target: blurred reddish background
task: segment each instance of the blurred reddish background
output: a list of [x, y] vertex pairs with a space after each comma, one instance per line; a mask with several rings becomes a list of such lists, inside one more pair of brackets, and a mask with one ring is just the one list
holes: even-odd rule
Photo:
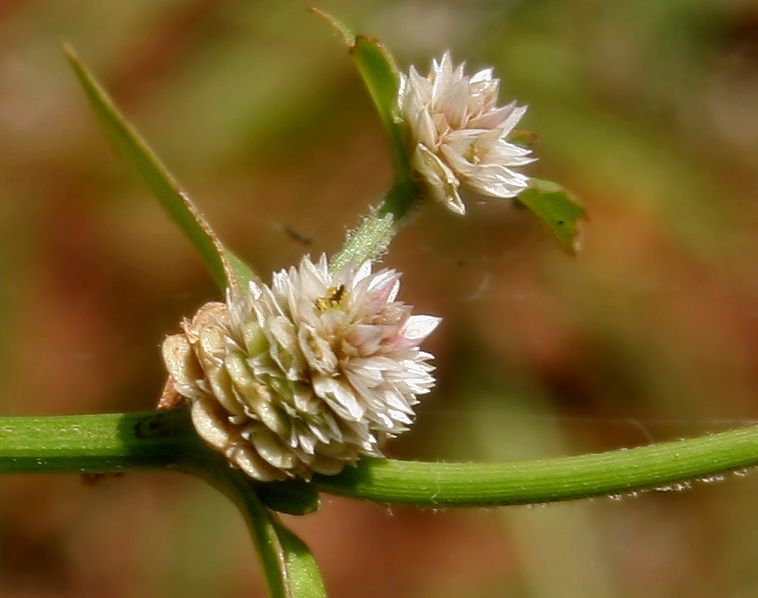
[[[752, 422], [758, 418], [758, 237], [758, 118], [758, 10], [740, 0], [649, 3], [563, 2], [396, 2], [360, 2], [323, 2], [320, 7], [386, 42], [401, 64], [423, 67], [445, 48], [474, 68], [493, 64], [503, 81], [503, 102], [513, 97], [531, 106], [524, 125], [539, 134], [533, 173], [562, 182], [581, 197], [590, 213], [580, 257], [567, 257], [527, 213], [503, 202], [472, 206], [466, 220], [429, 205], [401, 233], [384, 261], [404, 272], [402, 299], [445, 320], [428, 344], [437, 357], [439, 385], [421, 407], [417, 428], [389, 448], [394, 457], [493, 461], [570, 454], [688, 436]], [[333, 252], [390, 183], [389, 158], [376, 115], [338, 39], [299, 2], [5, 0], [0, 12], [0, 414], [52, 414], [150, 409], [164, 378], [158, 349], [164, 335], [217, 292], [192, 249], [108, 146], [58, 48], [62, 38], [74, 45], [233, 247], [263, 273], [290, 265], [304, 253]], [[419, 511], [325, 497], [320, 513], [288, 521], [313, 548], [334, 597], [659, 596], [749, 596], [758, 593], [757, 476], [751, 473], [679, 492], [660, 492], [533, 508]], [[4, 596], [237, 596], [263, 593], [253, 547], [237, 511], [204, 483], [172, 473], [130, 473], [89, 487], [73, 475], [0, 476], [0, 594]]]

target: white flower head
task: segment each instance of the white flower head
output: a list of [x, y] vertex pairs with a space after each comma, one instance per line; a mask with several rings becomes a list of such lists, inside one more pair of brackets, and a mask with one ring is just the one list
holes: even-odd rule
[[465, 214], [465, 208], [459, 193], [459, 188], [466, 188], [480, 195], [501, 198], [513, 198], [528, 185], [528, 177], [514, 169], [534, 161], [529, 150], [508, 142], [507, 138], [526, 111], [527, 106], [517, 106], [515, 101], [501, 107], [496, 106], [500, 80], [493, 78], [492, 69], [485, 69], [471, 76], [465, 76], [463, 63], [454, 68], [448, 52], [439, 61], [434, 60], [428, 77], [421, 77], [412, 65], [407, 75], [401, 75], [398, 96], [399, 117], [406, 123], [411, 144], [411, 161], [413, 169], [424, 181], [430, 194], [458, 214]]
[[314, 472], [332, 475], [364, 455], [379, 456], [385, 440], [407, 430], [413, 419], [417, 396], [429, 392], [434, 384], [430, 354], [419, 350], [419, 345], [436, 327], [441, 319], [424, 315], [411, 315], [411, 307], [396, 300], [400, 274], [387, 268], [373, 274], [370, 263], [330, 273], [325, 255], [315, 263], [306, 255], [298, 266], [274, 274], [271, 286], [251, 282], [248, 289], [227, 293], [226, 303], [208, 303], [190, 321], [183, 322], [184, 333], [167, 337], [162, 350], [173, 389], [191, 403], [192, 420], [202, 439], [225, 453], [232, 464], [260, 482], [297, 477], [309, 479]]

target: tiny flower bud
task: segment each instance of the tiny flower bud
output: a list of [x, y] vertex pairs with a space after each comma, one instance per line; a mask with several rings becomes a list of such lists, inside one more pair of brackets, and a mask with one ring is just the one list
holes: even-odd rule
[[169, 387], [190, 402], [193, 423], [200, 436], [251, 477], [264, 482], [295, 477], [309, 479], [313, 473], [334, 474], [364, 455], [379, 456], [386, 440], [407, 430], [413, 419], [417, 396], [428, 392], [434, 386], [430, 354], [420, 351], [419, 344], [438, 326], [439, 318], [411, 314], [411, 307], [395, 300], [400, 285], [398, 272], [386, 269], [372, 274], [371, 263], [330, 273], [325, 255], [315, 265], [307, 255], [298, 266], [274, 274], [271, 286], [251, 282], [247, 288], [227, 293], [226, 303], [208, 303], [190, 320], [184, 320], [182, 333], [165, 338], [162, 354], [169, 373]]
[[411, 161], [414, 171], [424, 182], [430, 195], [458, 214], [465, 214], [465, 208], [459, 193], [460, 187], [481, 195], [500, 198], [513, 198], [528, 185], [528, 177], [512, 169], [533, 162], [528, 149], [509, 143], [506, 139], [527, 110], [526, 106], [516, 106], [515, 101], [501, 107], [496, 106], [500, 80], [492, 77], [492, 69], [485, 69], [471, 76], [464, 76], [463, 63], [454, 69], [448, 52], [438, 61], [434, 60], [431, 71], [425, 79], [412, 67], [407, 75], [401, 75], [398, 97], [398, 109], [401, 120], [406, 123], [411, 147]]

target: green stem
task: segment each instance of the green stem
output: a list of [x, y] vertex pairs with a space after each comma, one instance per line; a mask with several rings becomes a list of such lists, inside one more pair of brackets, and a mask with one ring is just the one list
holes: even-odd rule
[[179, 410], [165, 413], [153, 412], [41, 417], [0, 417], [0, 472], [74, 472], [91, 473], [146, 469], [182, 469], [197, 447], [207, 454], [204, 446], [199, 442], [186, 412]]
[[538, 503], [571, 500], [604, 495], [612, 495], [657, 488], [676, 489], [681, 482], [709, 478], [729, 471], [758, 465], [758, 425], [690, 439], [585, 455], [507, 463], [445, 463], [368, 459], [334, 477], [320, 477], [313, 482], [319, 489], [330, 493], [388, 503], [421, 506], [488, 506]]
[[396, 183], [388, 193], [379, 207], [366, 217], [359, 227], [350, 234], [344, 246], [330, 261], [330, 269], [337, 270], [349, 264], [356, 266], [370, 259], [377, 259], [385, 252], [398, 229], [403, 218], [410, 213], [420, 197], [417, 185], [411, 179], [407, 178]]
[[151, 469], [166, 469], [188, 472], [204, 479], [232, 500], [242, 513], [256, 544], [269, 595], [273, 598], [290, 598], [294, 596], [324, 596], [325, 592], [315, 561], [305, 545], [262, 505], [258, 497], [260, 491], [287, 490], [287, 484], [263, 485], [257, 484], [237, 470], [231, 469], [221, 454], [208, 448], [195, 433], [187, 410], [180, 409], [174, 411], [44, 417], [0, 417], [0, 472], [22, 473], [51, 472], [101, 473]]
[[[758, 465], [758, 425], [695, 438], [597, 454], [509, 463], [437, 463], [368, 459], [336, 476], [318, 476], [313, 483], [317, 489], [330, 493], [388, 503], [427, 506], [505, 505], [567, 500], [667, 486], [687, 480], [710, 477], [732, 470]], [[217, 478], [230, 472], [221, 455], [203, 445], [193, 430], [186, 410], [164, 413], [153, 412], [51, 417], [0, 417], [0, 472], [112, 472], [136, 469], [173, 469], [198, 475], [218, 485]], [[235, 471], [236, 483], [251, 484]]]

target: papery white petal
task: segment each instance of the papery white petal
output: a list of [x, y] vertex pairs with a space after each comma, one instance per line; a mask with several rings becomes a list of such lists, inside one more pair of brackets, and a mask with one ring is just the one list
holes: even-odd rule
[[423, 77], [416, 71], [414, 67], [411, 67], [409, 71], [409, 82], [408, 93], [412, 93], [416, 94], [417, 99], [423, 103], [427, 103], [431, 101], [432, 97], [432, 83], [427, 79]]
[[261, 457], [269, 464], [277, 469], [290, 469], [295, 465], [297, 458], [295, 454], [287, 450], [283, 450], [282, 445], [277, 436], [266, 428], [262, 426], [256, 426], [255, 431], [251, 434], [249, 439], [252, 443], [257, 453]]
[[477, 83], [483, 81], [491, 81], [493, 74], [493, 68], [487, 68], [482, 70], [481, 70], [471, 76], [470, 81], [471, 84]]
[[[505, 106], [484, 113], [471, 119], [468, 123], [469, 128], [476, 129], [491, 129], [496, 127], [500, 128], [507, 119], [513, 116], [515, 107], [515, 101]], [[518, 122], [518, 117], [515, 122]]]
[[433, 68], [434, 76], [432, 82], [432, 102], [436, 101], [440, 94], [447, 86], [453, 82], [452, 71], [453, 71], [451, 58], [449, 52], [446, 51], [439, 62], [433, 61], [432, 70]]
[[285, 476], [281, 472], [274, 469], [267, 464], [256, 452], [251, 445], [237, 445], [228, 450], [228, 456], [231, 462], [249, 476], [260, 481], [266, 482], [285, 479]]
[[415, 132], [419, 142], [423, 144], [427, 147], [435, 147], [437, 140], [437, 127], [434, 122], [428, 109], [421, 109], [418, 114], [418, 118], [415, 124]]
[[407, 321], [403, 331], [404, 336], [408, 339], [416, 341], [421, 341], [434, 331], [441, 321], [441, 318], [437, 317], [421, 315], [411, 316]]
[[371, 262], [367, 260], [362, 264], [356, 272], [353, 278], [354, 285], [358, 282], [364, 279], [370, 275], [372, 271], [372, 267]]
[[[440, 96], [436, 109], [445, 115], [448, 126], [452, 129], [458, 129], [465, 125], [469, 106], [469, 88], [465, 81], [459, 81], [446, 89]], [[419, 141], [425, 143], [421, 137]]]
[[499, 135], [501, 139], [508, 135], [518, 123], [524, 115], [529, 107], [525, 106], [522, 106], [520, 107], [514, 107], [512, 111], [508, 117], [496, 127], [499, 131]]
[[415, 168], [423, 177], [427, 181], [427, 185], [433, 198], [445, 204], [448, 208], [461, 215], [465, 214], [465, 208], [458, 192], [460, 182], [452, 170], [439, 158], [424, 145], [418, 144], [412, 158], [412, 163]]
[[190, 385], [194, 384], [195, 380], [202, 377], [202, 370], [196, 366], [196, 361], [190, 344], [185, 335], [181, 334], [167, 336], [162, 345], [162, 355], [169, 374], [177, 384]]
[[313, 384], [314, 390], [317, 395], [328, 402], [341, 417], [355, 421], [360, 421], [365, 413], [365, 409], [359, 402], [354, 392], [342, 382], [333, 378], [319, 376], [314, 379]]
[[485, 165], [478, 167], [476, 176], [469, 181], [469, 185], [482, 194], [502, 198], [509, 198], [514, 197], [528, 186], [528, 178], [521, 174], [506, 167], [495, 165]]
[[191, 415], [193, 425], [201, 438], [213, 446], [219, 448], [225, 447], [229, 443], [230, 437], [229, 430], [224, 422], [225, 418], [225, 414], [216, 403], [206, 398], [192, 402]]

